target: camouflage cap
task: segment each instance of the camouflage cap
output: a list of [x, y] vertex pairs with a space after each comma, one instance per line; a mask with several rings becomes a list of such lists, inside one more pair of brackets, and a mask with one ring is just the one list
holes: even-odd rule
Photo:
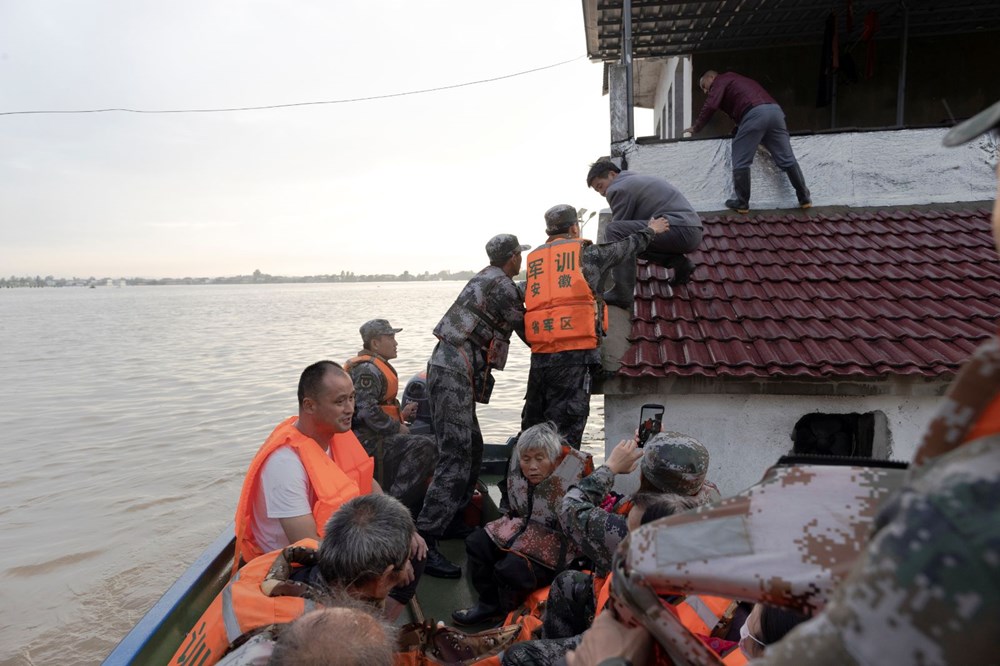
[[525, 251], [531, 249], [531, 245], [526, 245], [520, 244], [516, 236], [509, 234], [499, 234], [490, 239], [485, 246], [487, 254], [491, 263], [496, 263], [503, 262], [511, 258], [515, 253]]
[[709, 462], [709, 453], [703, 445], [691, 436], [676, 432], [660, 432], [652, 437], [646, 444], [640, 466], [642, 476], [652, 485], [661, 491], [684, 495], [696, 495], [701, 490], [706, 478]]
[[552, 207], [545, 212], [544, 217], [546, 224], [546, 232], [551, 235], [565, 231], [578, 222], [577, 210], [572, 206], [565, 204], [561, 204]]
[[371, 340], [380, 335], [393, 335], [403, 330], [402, 328], [393, 328], [386, 319], [375, 319], [364, 323], [359, 329], [364, 345], [369, 344]]
[[979, 136], [988, 131], [1000, 129], [1000, 102], [997, 102], [980, 113], [952, 128], [945, 136], [942, 141], [943, 145], [947, 147], [952, 147], [963, 144]]

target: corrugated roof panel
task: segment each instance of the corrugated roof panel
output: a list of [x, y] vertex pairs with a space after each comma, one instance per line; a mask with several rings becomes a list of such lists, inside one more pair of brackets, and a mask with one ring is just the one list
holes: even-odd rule
[[909, 210], [901, 209], [853, 212], [825, 216], [818, 212], [748, 217], [721, 216], [707, 221], [702, 249], [691, 257], [700, 266], [691, 284], [673, 291], [665, 285], [667, 273], [662, 267], [640, 263], [632, 332], [634, 343], [623, 360], [621, 375], [631, 377], [697, 376], [706, 377], [747, 377], [882, 378], [891, 375], [937, 377], [951, 374], [975, 346], [996, 330], [1000, 301], [1000, 264], [992, 247], [988, 211]]

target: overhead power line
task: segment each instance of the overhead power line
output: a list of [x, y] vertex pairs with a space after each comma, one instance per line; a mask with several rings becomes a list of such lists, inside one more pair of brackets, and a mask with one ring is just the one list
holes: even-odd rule
[[583, 59], [586, 55], [575, 58], [531, 69], [490, 78], [425, 89], [345, 99], [312, 101], [253, 106], [192, 109], [149, 109], [109, 108], [66, 110], [46, 110], [0, 111], [0, 116], [50, 114], [81, 114], [118, 112], [144, 114], [218, 113], [264, 110], [310, 106], [344, 104], [423, 94], [500, 81], [565, 65]]

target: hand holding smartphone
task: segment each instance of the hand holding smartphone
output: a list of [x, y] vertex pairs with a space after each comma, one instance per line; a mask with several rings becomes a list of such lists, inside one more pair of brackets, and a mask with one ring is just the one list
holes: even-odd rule
[[638, 430], [638, 447], [643, 447], [650, 438], [662, 430], [662, 418], [665, 410], [664, 406], [660, 404], [649, 403], [642, 406], [640, 412], [640, 418]]

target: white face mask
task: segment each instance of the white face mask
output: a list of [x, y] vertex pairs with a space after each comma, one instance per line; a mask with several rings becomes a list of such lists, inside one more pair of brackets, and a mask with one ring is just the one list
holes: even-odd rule
[[749, 644], [750, 640], [760, 646], [761, 650], [765, 649], [767, 645], [751, 634], [748, 625], [749, 616], [740, 629], [740, 635], [739, 648], [742, 654], [749, 659], [753, 658], [758, 655], [751, 655], [744, 646]]

